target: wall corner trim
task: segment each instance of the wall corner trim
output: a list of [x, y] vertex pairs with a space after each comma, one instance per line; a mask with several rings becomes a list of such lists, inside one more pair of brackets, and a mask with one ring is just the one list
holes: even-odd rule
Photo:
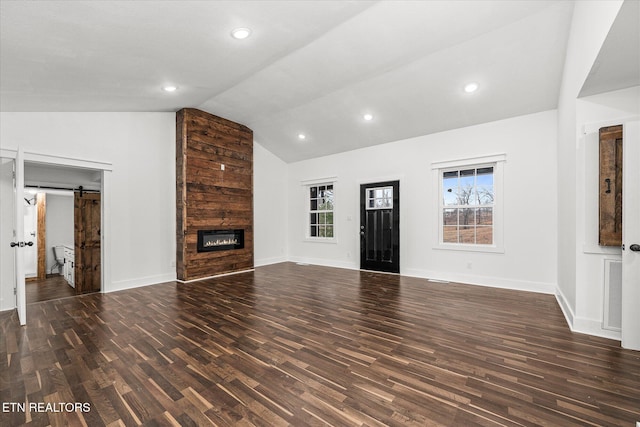
[[556, 286], [555, 296], [559, 306], [564, 315], [565, 319], [570, 330], [573, 331], [573, 323], [575, 316], [571, 307], [570, 307], [566, 298], [559, 287]]

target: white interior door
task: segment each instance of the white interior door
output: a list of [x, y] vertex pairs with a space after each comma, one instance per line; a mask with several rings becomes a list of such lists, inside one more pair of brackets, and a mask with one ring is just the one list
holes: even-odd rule
[[629, 349], [640, 350], [640, 121], [624, 123], [623, 130], [623, 228], [622, 274], [623, 278], [622, 291], [622, 346]]
[[24, 233], [24, 154], [20, 147], [16, 153], [14, 164], [13, 191], [13, 226], [11, 242], [3, 242], [3, 244], [10, 245], [14, 254], [14, 275], [13, 279], [15, 284], [16, 306], [18, 313], [18, 319], [21, 325], [27, 325], [27, 305], [24, 278], [24, 253], [25, 243], [23, 238]]
[[15, 159], [15, 153], [4, 153], [0, 159], [0, 278], [0, 310], [12, 310], [16, 308], [15, 279], [15, 251], [13, 247], [10, 247], [10, 242], [17, 241], [14, 232], [15, 228], [14, 185]]
[[24, 250], [25, 244], [23, 239], [24, 229], [24, 158], [23, 153], [21, 149], [16, 152], [2, 150], [2, 158], [0, 162], [0, 193], [3, 197], [0, 212], [0, 235], [2, 239], [0, 253], [1, 257], [0, 264], [0, 303], [2, 310], [16, 308], [20, 324], [26, 325], [26, 303], [24, 265]]

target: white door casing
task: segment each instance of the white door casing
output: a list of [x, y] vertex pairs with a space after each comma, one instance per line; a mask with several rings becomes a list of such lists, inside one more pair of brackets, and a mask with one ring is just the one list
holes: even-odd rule
[[635, 350], [640, 350], [640, 251], [631, 251], [631, 245], [640, 245], [640, 121], [624, 122], [623, 129], [623, 228], [622, 275], [623, 279], [622, 288], [622, 319], [621, 323], [622, 347]]
[[22, 241], [27, 242], [32, 242], [33, 245], [24, 247], [25, 271], [25, 278], [35, 278], [38, 274], [37, 268], [38, 270], [37, 231], [37, 216], [36, 196], [25, 192], [24, 209], [24, 229], [22, 237]]
[[14, 223], [14, 233], [15, 239], [13, 243], [19, 243], [14, 246], [15, 256], [15, 276], [16, 304], [20, 325], [26, 325], [26, 298], [24, 264], [24, 236], [24, 205], [23, 201], [24, 195], [24, 155], [23, 151], [20, 147], [16, 152], [15, 165], [14, 192], [14, 205], [15, 210]]
[[[24, 230], [24, 223], [23, 203], [17, 203], [17, 201], [23, 202], [24, 194], [24, 162], [94, 170], [101, 173], [101, 191], [103, 198], [101, 217], [101, 234], [102, 240], [101, 244], [102, 286], [101, 292], [108, 292], [112, 290], [110, 264], [110, 250], [111, 246], [110, 227], [111, 173], [113, 169], [111, 163], [60, 156], [30, 152], [25, 152], [23, 148], [13, 149], [7, 149], [1, 148], [0, 153], [1, 157], [13, 160], [15, 164], [16, 176], [13, 197], [14, 207], [13, 230]], [[22, 251], [11, 248], [15, 255], [15, 268], [10, 271], [2, 271], [2, 278], [11, 277], [11, 281], [16, 283], [16, 306], [21, 325], [26, 325], [26, 295], [24, 283], [24, 256]], [[13, 236], [13, 241], [22, 241], [17, 237]], [[16, 235], [22, 237], [22, 232]], [[8, 247], [9, 242], [3, 242]]]

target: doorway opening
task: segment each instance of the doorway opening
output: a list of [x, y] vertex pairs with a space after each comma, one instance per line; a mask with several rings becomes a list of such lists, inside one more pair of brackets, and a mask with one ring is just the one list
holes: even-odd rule
[[400, 205], [400, 198], [399, 181], [388, 181], [361, 185], [360, 194], [360, 234], [361, 238], [360, 269], [396, 273], [400, 273], [400, 223], [399, 219]]
[[[25, 220], [25, 241], [33, 241], [33, 251], [25, 253], [26, 277], [26, 303], [32, 303], [101, 291], [101, 196], [100, 192], [101, 174], [94, 170], [29, 163], [25, 163], [25, 201], [33, 199], [35, 205], [32, 209], [38, 212], [35, 233], [29, 230]], [[38, 268], [33, 272], [29, 271], [28, 266], [36, 264]], [[29, 257], [36, 257], [35, 261]], [[27, 205], [25, 213], [29, 210]]]

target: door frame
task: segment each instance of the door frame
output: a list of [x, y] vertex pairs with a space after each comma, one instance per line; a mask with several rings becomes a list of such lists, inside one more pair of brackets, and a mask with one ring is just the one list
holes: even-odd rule
[[[634, 350], [640, 350], [640, 310], [638, 305], [640, 301], [640, 252], [633, 252], [628, 248], [633, 244], [640, 244], [640, 222], [637, 215], [640, 210], [640, 201], [637, 197], [640, 193], [640, 172], [637, 162], [640, 157], [640, 120], [623, 122], [623, 217], [622, 224], [623, 232], [622, 241], [623, 245], [622, 256], [622, 274], [621, 341], [622, 347]], [[633, 217], [635, 221], [628, 220]]]
[[[16, 149], [0, 149], [0, 157], [10, 158], [24, 166], [25, 162], [42, 164], [49, 166], [58, 166], [93, 170], [101, 173], [101, 193], [102, 197], [101, 212], [101, 293], [108, 292], [111, 288], [111, 271], [110, 267], [111, 239], [110, 235], [111, 213], [110, 201], [111, 197], [111, 174], [114, 168], [110, 162], [106, 162], [75, 158], [28, 151], [23, 151], [20, 147]], [[18, 282], [17, 293], [24, 295], [24, 272], [22, 272], [22, 280]], [[24, 193], [24, 174], [21, 178], [22, 182], [22, 190], [20, 194]], [[17, 197], [17, 191], [15, 203], [22, 201], [22, 197]], [[26, 307], [24, 313], [24, 324], [26, 324]], [[19, 314], [22, 307], [17, 307]], [[17, 155], [20, 151], [21, 156]]]
[[[32, 195], [25, 191], [23, 186], [23, 196], [25, 200], [25, 204], [23, 204], [23, 212], [25, 220], [23, 223], [23, 229], [18, 240], [30, 241], [34, 244], [28, 250], [25, 246], [24, 262], [25, 268], [25, 280], [31, 281], [39, 279], [38, 261], [39, 249], [38, 240], [40, 236], [39, 232], [38, 221], [37, 193]], [[30, 236], [26, 234], [29, 230], [36, 233]], [[31, 200], [35, 203], [31, 206]]]
[[[15, 153], [14, 162], [14, 209], [15, 217], [13, 223], [14, 228], [13, 232], [14, 238], [14, 242], [24, 240], [24, 206], [23, 202], [24, 194], [24, 154], [23, 150], [19, 148]], [[24, 253], [19, 246], [14, 252], [15, 267], [14, 272], [15, 276], [13, 282], [15, 284], [16, 306], [19, 323], [24, 326], [27, 320], [26, 313], [26, 290], [24, 260]]]
[[[359, 182], [359, 195], [358, 202], [360, 219], [358, 225], [358, 233], [360, 245], [360, 261], [359, 266], [361, 270], [400, 274], [401, 252], [401, 226], [400, 194], [401, 178], [385, 178], [383, 179], [374, 179]], [[394, 260], [391, 264], [375, 266], [368, 266], [365, 269], [363, 253], [364, 253], [363, 247], [364, 241], [362, 233], [363, 231], [366, 208], [364, 205], [364, 193], [366, 188], [375, 187], [382, 187], [385, 186], [394, 186], [393, 204], [393, 221], [396, 225], [397, 232], [393, 243], [394, 249]]]

